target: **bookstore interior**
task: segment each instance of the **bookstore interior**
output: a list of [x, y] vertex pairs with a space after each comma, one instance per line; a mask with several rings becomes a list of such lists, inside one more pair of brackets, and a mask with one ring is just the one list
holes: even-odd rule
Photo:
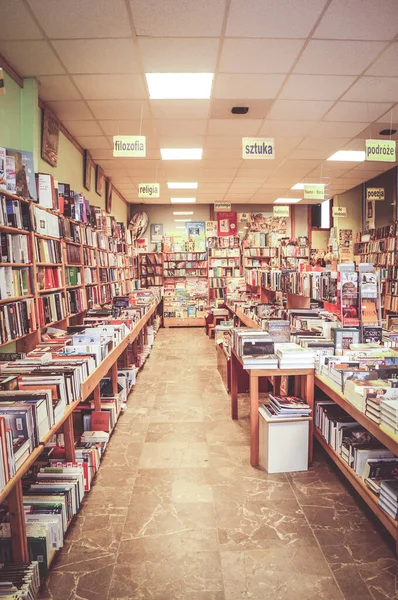
[[4, 0], [0, 11], [0, 597], [9, 600], [128, 600], [398, 599], [398, 170], [396, 151], [398, 123], [398, 7], [395, 0], [251, 0], [175, 1], [153, 0], [66, 0], [55, 7], [51, 0]]

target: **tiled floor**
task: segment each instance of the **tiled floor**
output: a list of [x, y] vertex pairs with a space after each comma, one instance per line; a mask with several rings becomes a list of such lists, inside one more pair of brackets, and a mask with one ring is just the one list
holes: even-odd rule
[[249, 467], [247, 401], [241, 400], [241, 418], [237, 423], [230, 420], [229, 400], [217, 372], [214, 347], [201, 329], [160, 330], [152, 353], [129, 400], [128, 410], [121, 418], [111, 441], [95, 484], [68, 534], [64, 549], [59, 553], [50, 577], [42, 592], [41, 600], [267, 600], [304, 600], [327, 599], [367, 600], [398, 599], [398, 571], [391, 540], [358, 502], [319, 450], [309, 473], [271, 475]]

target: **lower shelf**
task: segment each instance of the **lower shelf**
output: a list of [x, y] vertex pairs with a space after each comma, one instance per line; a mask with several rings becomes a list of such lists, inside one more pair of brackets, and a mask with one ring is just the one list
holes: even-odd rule
[[354, 488], [378, 518], [391, 535], [396, 539], [397, 538], [398, 522], [392, 519], [378, 504], [378, 499], [368, 488], [362, 479], [356, 475], [354, 471], [327, 443], [318, 429], [314, 428], [314, 437], [326, 452]]
[[205, 327], [205, 317], [193, 318], [178, 318], [164, 317], [164, 327]]

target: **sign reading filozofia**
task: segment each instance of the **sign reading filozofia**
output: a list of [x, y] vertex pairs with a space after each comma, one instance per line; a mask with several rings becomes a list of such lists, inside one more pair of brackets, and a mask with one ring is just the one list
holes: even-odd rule
[[242, 159], [275, 159], [275, 140], [272, 138], [242, 138]]
[[146, 157], [146, 136], [123, 136], [117, 135], [119, 136], [113, 136], [113, 157]]

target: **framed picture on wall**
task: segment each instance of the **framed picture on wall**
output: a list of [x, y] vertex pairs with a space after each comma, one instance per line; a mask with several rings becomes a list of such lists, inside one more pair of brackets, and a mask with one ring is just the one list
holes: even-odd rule
[[163, 224], [151, 224], [150, 230], [151, 236], [151, 242], [154, 243], [160, 242], [162, 241], [163, 233]]
[[59, 121], [49, 109], [45, 108], [43, 112], [42, 134], [41, 155], [42, 159], [52, 166], [56, 168], [58, 159], [59, 135]]
[[105, 180], [106, 190], [105, 206], [105, 210], [107, 214], [110, 214], [112, 209], [112, 200], [113, 188], [112, 184], [110, 180]]
[[102, 168], [98, 165], [96, 165], [95, 187], [95, 190], [98, 195], [102, 196], [104, 188], [104, 172]]
[[88, 150], [84, 150], [83, 165], [83, 184], [86, 190], [90, 191], [91, 185], [91, 174], [92, 158], [90, 153]]

